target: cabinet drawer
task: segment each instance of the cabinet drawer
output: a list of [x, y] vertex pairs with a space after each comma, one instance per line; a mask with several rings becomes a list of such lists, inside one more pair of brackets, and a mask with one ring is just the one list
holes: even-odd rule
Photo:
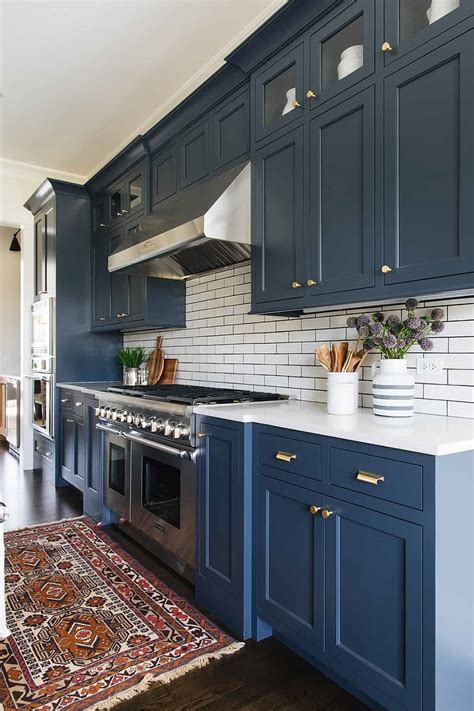
[[320, 481], [322, 467], [321, 463], [322, 451], [321, 445], [292, 438], [283, 435], [261, 432], [258, 434], [257, 455], [259, 464], [274, 467], [295, 474], [315, 479]]
[[329, 451], [329, 484], [380, 499], [417, 509], [422, 510], [423, 506], [422, 494], [423, 474], [423, 466], [405, 461], [392, 459], [360, 452], [331, 447]]
[[52, 466], [54, 465], [55, 457], [55, 445], [53, 441], [42, 437], [38, 435], [35, 435], [34, 440], [34, 458], [35, 468], [40, 468], [43, 462]]
[[82, 418], [84, 413], [84, 396], [82, 392], [65, 390], [61, 389], [60, 394], [60, 402], [61, 410], [72, 412], [78, 417]]

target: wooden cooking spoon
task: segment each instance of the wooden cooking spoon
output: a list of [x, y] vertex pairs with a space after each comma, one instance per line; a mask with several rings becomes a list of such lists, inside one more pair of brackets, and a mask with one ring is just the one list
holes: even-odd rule
[[316, 357], [319, 362], [327, 371], [331, 371], [331, 355], [327, 346], [321, 346], [316, 349]]

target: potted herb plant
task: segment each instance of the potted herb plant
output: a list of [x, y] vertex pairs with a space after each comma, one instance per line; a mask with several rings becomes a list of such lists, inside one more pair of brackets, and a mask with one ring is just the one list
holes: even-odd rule
[[138, 347], [123, 347], [118, 353], [118, 357], [123, 367], [124, 380], [124, 384], [130, 386], [137, 385], [139, 380], [139, 369], [146, 360], [147, 356], [145, 349], [140, 346]]
[[377, 350], [381, 355], [381, 360], [373, 364], [373, 408], [376, 415], [392, 417], [408, 417], [413, 415], [414, 405], [414, 378], [407, 371], [405, 356], [412, 347], [418, 345], [425, 353], [433, 349], [433, 342], [428, 336], [440, 333], [444, 330], [444, 311], [440, 308], [433, 308], [429, 315], [415, 315], [418, 302], [415, 298], [409, 298], [405, 303], [407, 318], [402, 321], [397, 315], [390, 315], [385, 319], [383, 312], [377, 312], [370, 316], [365, 314], [357, 317], [349, 317], [347, 321], [348, 327], [355, 328], [366, 351]]

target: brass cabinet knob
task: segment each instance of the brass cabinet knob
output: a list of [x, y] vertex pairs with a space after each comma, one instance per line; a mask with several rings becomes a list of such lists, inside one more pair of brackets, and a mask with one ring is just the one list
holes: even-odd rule
[[307, 286], [313, 286], [317, 284], [318, 283], [314, 280], [310, 278], [306, 281]]
[[120, 214], [124, 215], [122, 214], [126, 214], [129, 212], [127, 211], [128, 210], [122, 209], [120, 213]]
[[329, 518], [335, 512], [324, 509], [323, 509], [321, 513], [322, 517], [325, 519]]
[[392, 271], [392, 269], [391, 267], [387, 265], [383, 265], [381, 268], [381, 272], [384, 274], [386, 274]]
[[107, 227], [107, 224], [103, 223], [99, 223], [99, 225], [102, 229], [103, 228]]
[[293, 281], [291, 284], [291, 288], [296, 289], [301, 287], [301, 283], [300, 283], [297, 281]]
[[198, 432], [197, 434], [197, 438], [203, 438], [207, 435], [206, 434], [202, 432]]
[[315, 515], [318, 511], [322, 510], [320, 509], [322, 508], [315, 505], [311, 505], [309, 508], [309, 512], [313, 515]]
[[296, 108], [301, 106], [300, 102], [298, 102], [295, 98], [292, 103], [293, 107]]
[[393, 51], [393, 47], [391, 45], [388, 41], [385, 41], [382, 45], [381, 49], [382, 49], [383, 52], [389, 52]]
[[309, 89], [306, 94], [307, 98], [317, 98], [315, 93], [310, 89]]

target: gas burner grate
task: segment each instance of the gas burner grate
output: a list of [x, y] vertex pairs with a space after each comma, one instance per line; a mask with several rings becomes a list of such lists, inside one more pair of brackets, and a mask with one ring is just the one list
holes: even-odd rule
[[109, 388], [109, 392], [119, 393], [156, 401], [162, 401], [192, 405], [199, 404], [259, 402], [287, 399], [286, 396], [273, 393], [220, 388], [211, 388], [203, 386], [171, 385], [140, 385], [138, 386], [114, 386]]

